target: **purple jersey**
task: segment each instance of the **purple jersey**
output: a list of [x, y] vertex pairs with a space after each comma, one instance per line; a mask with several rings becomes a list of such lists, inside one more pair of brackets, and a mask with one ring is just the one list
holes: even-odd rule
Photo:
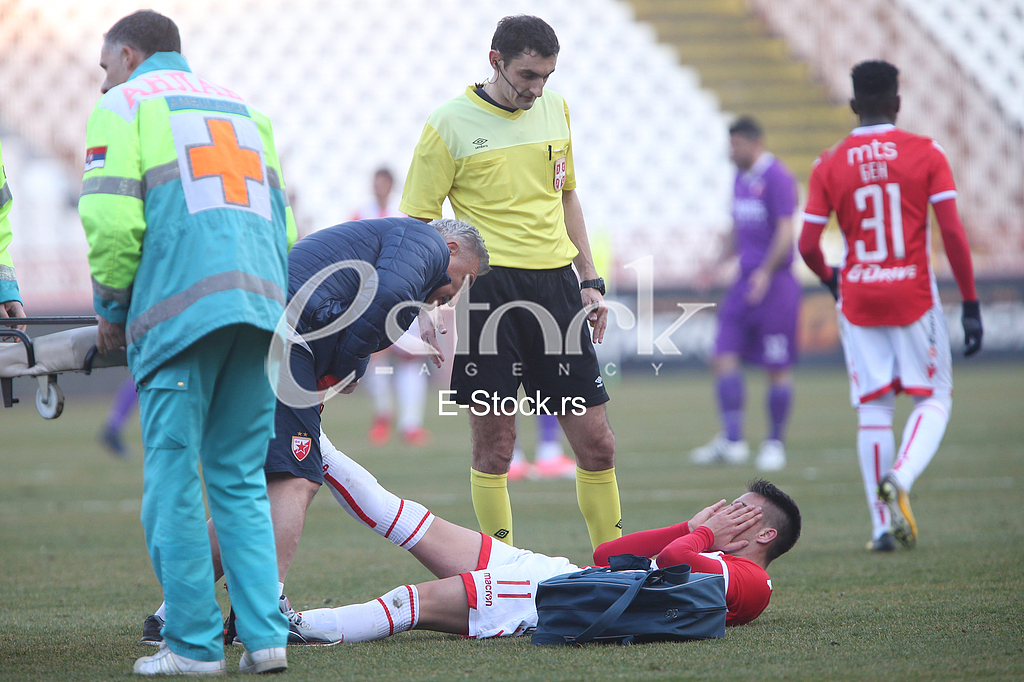
[[[785, 165], [771, 154], [766, 152], [759, 157], [748, 171], [737, 172], [734, 187], [733, 216], [735, 225], [736, 247], [743, 275], [747, 275], [761, 264], [768, 253], [776, 228], [778, 219], [792, 216], [795, 210], [796, 192], [794, 177]], [[793, 255], [791, 248], [779, 267], [784, 269], [791, 265]]]

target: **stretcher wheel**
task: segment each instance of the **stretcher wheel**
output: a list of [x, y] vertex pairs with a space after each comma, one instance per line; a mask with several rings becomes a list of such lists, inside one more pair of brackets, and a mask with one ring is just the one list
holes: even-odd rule
[[36, 395], [36, 406], [39, 413], [44, 419], [54, 419], [60, 416], [62, 412], [64, 404], [64, 397], [62, 392], [57, 383], [56, 376], [51, 375], [44, 377], [39, 377], [39, 385]]

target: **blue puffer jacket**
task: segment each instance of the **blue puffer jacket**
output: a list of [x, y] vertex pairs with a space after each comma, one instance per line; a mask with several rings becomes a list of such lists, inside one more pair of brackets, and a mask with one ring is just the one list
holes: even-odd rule
[[[388, 312], [403, 301], [425, 301], [431, 292], [452, 282], [447, 274], [450, 256], [446, 242], [434, 227], [413, 218], [400, 217], [352, 221], [318, 231], [298, 241], [289, 254], [289, 302], [308, 280], [326, 267], [345, 260], [360, 260], [373, 267], [379, 279], [377, 289], [369, 306], [359, 318], [336, 334], [309, 342], [314, 357], [317, 378], [330, 374], [342, 379], [355, 370], [357, 380], [364, 374], [370, 354], [392, 345], [384, 327]], [[341, 316], [356, 299], [359, 292], [360, 276], [353, 268], [344, 268], [333, 273], [316, 289], [305, 304], [295, 329], [301, 334], [324, 327]], [[406, 331], [417, 316], [418, 309], [408, 305], [397, 314], [397, 323]]]

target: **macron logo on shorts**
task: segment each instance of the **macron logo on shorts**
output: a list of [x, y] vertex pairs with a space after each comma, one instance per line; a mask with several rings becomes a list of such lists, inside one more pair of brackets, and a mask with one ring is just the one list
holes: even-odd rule
[[311, 438], [298, 436], [293, 436], [291, 440], [291, 452], [299, 462], [303, 461], [310, 451], [311, 445]]

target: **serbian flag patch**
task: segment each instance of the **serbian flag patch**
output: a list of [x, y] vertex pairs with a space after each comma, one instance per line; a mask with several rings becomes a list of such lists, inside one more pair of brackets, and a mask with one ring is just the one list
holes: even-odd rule
[[291, 440], [291, 451], [298, 461], [302, 461], [309, 453], [311, 445], [311, 438], [305, 437], [293, 436]]
[[107, 149], [106, 145], [105, 146], [97, 147], [88, 148], [86, 152], [85, 169], [86, 172], [104, 167]]

